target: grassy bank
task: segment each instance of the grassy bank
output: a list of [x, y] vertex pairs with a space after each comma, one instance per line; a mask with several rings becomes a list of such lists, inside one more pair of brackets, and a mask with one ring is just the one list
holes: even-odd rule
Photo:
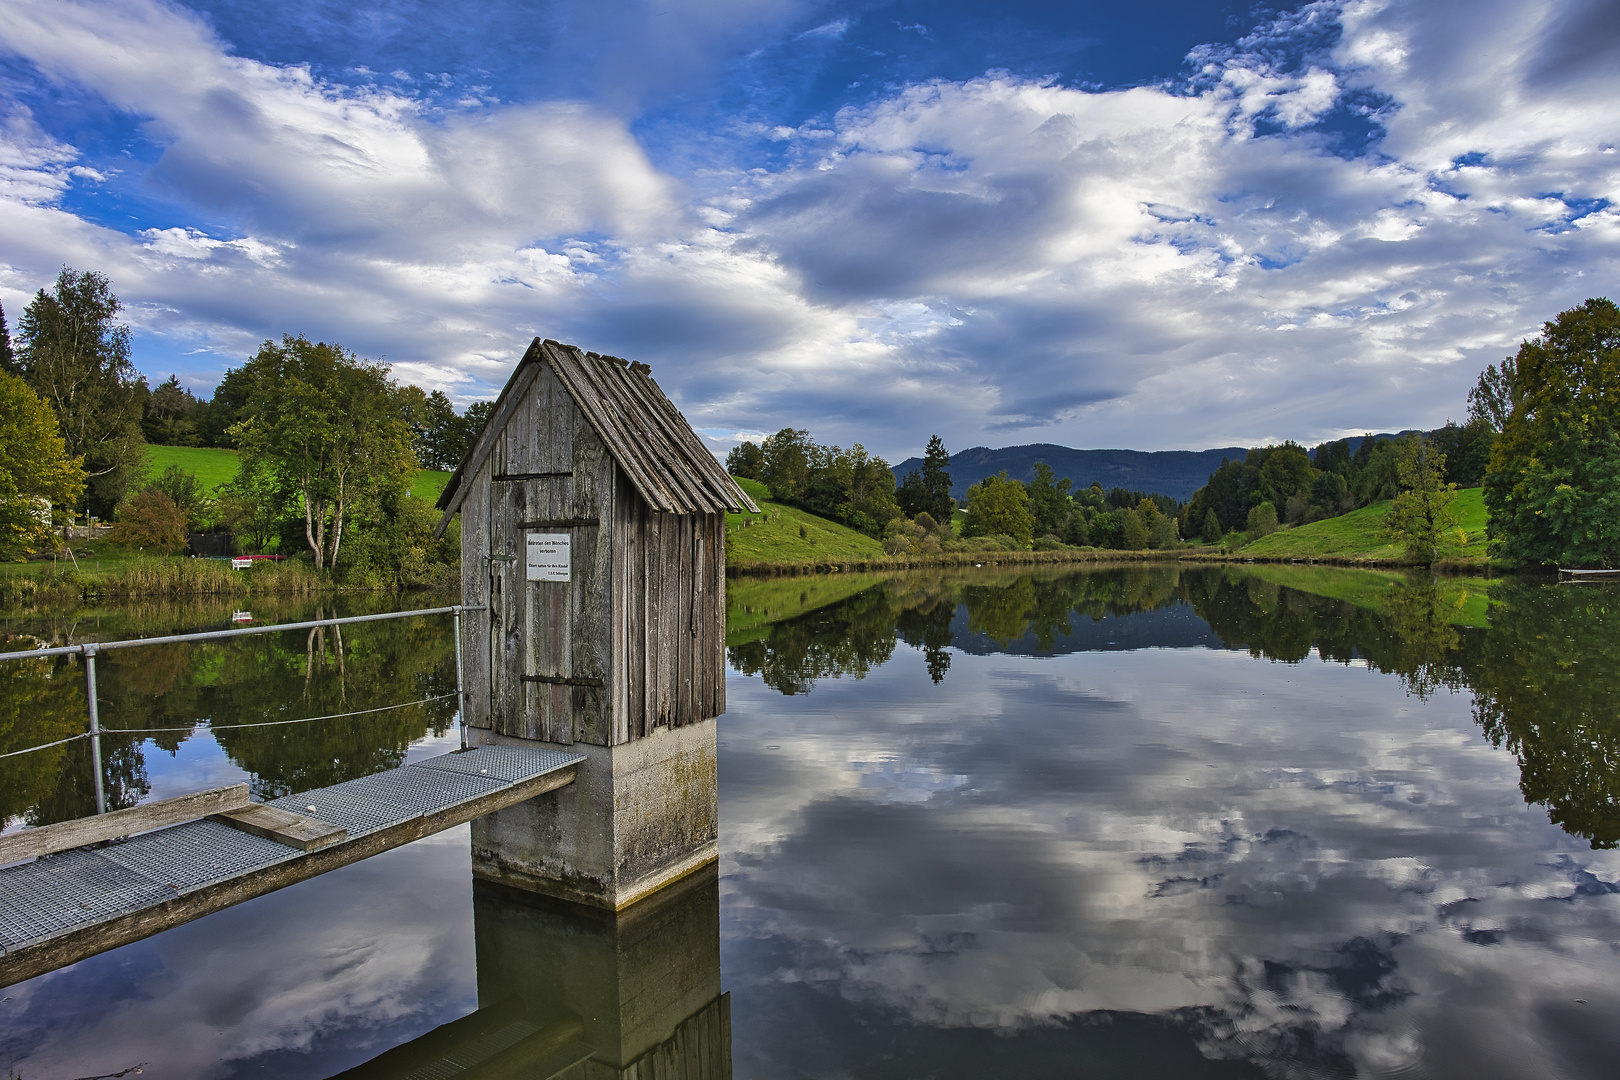
[[1485, 628], [1488, 624], [1490, 580], [1474, 577], [1430, 577], [1423, 572], [1365, 569], [1340, 566], [1315, 566], [1281, 563], [1257, 563], [1243, 568], [1244, 575], [1310, 594], [1343, 601], [1365, 609], [1383, 612], [1388, 610], [1390, 603], [1415, 581], [1433, 581], [1437, 592], [1437, 610], [1453, 625]]
[[51, 564], [7, 565], [0, 569], [0, 603], [9, 604], [99, 598], [156, 597], [246, 597], [260, 595], [307, 595], [335, 588], [309, 565], [298, 562], [259, 562], [247, 570], [233, 570], [227, 560], [131, 555], [116, 558], [81, 558], [76, 563], [63, 559]]
[[[1333, 518], [1279, 531], [1237, 549], [1234, 553], [1236, 557], [1275, 560], [1304, 559], [1366, 564], [1400, 564], [1406, 560], [1405, 548], [1378, 535], [1391, 503], [1385, 501]], [[1468, 541], [1462, 552], [1448, 561], [1465, 565], [1484, 565], [1487, 561], [1485, 542], [1486, 514], [1480, 487], [1460, 490], [1455, 504]]]
[[848, 598], [884, 580], [888, 575], [880, 573], [841, 573], [811, 579], [772, 577], [750, 577], [728, 582], [726, 594], [727, 620], [726, 645], [735, 646], [763, 636], [771, 624], [795, 617]]
[[771, 500], [767, 486], [752, 480], [738, 480], [760, 507], [759, 514], [728, 514], [726, 565], [730, 575], [774, 576], [840, 572], [882, 572], [933, 567], [1017, 565], [1059, 565], [1069, 563], [1172, 560], [1181, 557], [1184, 551], [1125, 551], [1110, 549], [1082, 548], [1053, 551], [1014, 551], [992, 550], [941, 552], [929, 555], [889, 556], [877, 540], [814, 514]]
[[[193, 473], [203, 488], [209, 490], [234, 478], [238, 469], [238, 454], [232, 449], [148, 445], [148, 476], [155, 477], [171, 465], [177, 465], [184, 471]], [[411, 495], [435, 502], [449, 480], [451, 473], [437, 470], [420, 470], [412, 486]]]
[[761, 513], [727, 514], [726, 558], [728, 570], [746, 570], [754, 566], [795, 564], [832, 565], [885, 557], [881, 544], [872, 538], [814, 514], [770, 500], [768, 488], [755, 481], [739, 481], [759, 506]]

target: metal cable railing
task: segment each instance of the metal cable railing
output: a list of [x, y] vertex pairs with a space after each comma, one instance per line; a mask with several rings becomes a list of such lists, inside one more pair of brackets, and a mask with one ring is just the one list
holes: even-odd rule
[[461, 635], [461, 616], [464, 611], [485, 610], [481, 607], [453, 606], [211, 631], [0, 653], [0, 661], [30, 659], [70, 655], [82, 656], [85, 662], [88, 722], [88, 731], [67, 738], [0, 754], [0, 760], [90, 738], [97, 814], [106, 813], [100, 742], [102, 735], [148, 734], [192, 730], [196, 728], [104, 729], [100, 727], [95, 662], [98, 653], [122, 648], [224, 639], [250, 635], [444, 614], [453, 615], [456, 659], [456, 692], [385, 706], [330, 715], [244, 724], [209, 725], [210, 730], [270, 726], [314, 722], [387, 711], [454, 698], [459, 716], [465, 705]]

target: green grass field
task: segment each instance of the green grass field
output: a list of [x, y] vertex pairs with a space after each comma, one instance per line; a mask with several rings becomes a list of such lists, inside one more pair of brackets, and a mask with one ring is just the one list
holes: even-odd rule
[[[1404, 548], [1379, 536], [1379, 531], [1390, 504], [1385, 501], [1333, 518], [1277, 532], [1238, 549], [1238, 554], [1260, 558], [1324, 558], [1357, 560], [1400, 561], [1406, 556]], [[1468, 541], [1461, 553], [1452, 557], [1458, 561], [1483, 562], [1486, 558], [1485, 538], [1486, 514], [1480, 487], [1459, 490], [1456, 504]]]
[[847, 598], [885, 579], [888, 575], [881, 573], [841, 573], [834, 575], [771, 577], [740, 577], [727, 580], [726, 599], [727, 614], [726, 645], [734, 646], [763, 636], [771, 624], [795, 617]]
[[727, 514], [726, 562], [729, 568], [775, 563], [804, 564], [882, 558], [884, 553], [878, 541], [821, 517], [768, 499], [765, 485], [745, 480], [740, 482], [762, 510], [759, 514]]
[[[1379, 611], [1384, 611], [1393, 592], [1414, 580], [1411, 571], [1369, 569], [1291, 564], [1259, 563], [1243, 567], [1243, 573], [1282, 586]], [[1448, 622], [1461, 626], [1486, 627], [1488, 623], [1490, 581], [1472, 577], [1435, 577], [1440, 605]], [[1418, 581], [1427, 579], [1419, 572]]]
[[[205, 490], [211, 490], [218, 485], [227, 482], [235, 476], [238, 466], [237, 452], [229, 449], [182, 447], [149, 445], [147, 449], [149, 462], [148, 476], [156, 476], [172, 464], [194, 474]], [[449, 472], [422, 469], [413, 484], [411, 495], [435, 502], [452, 476]]]
[[178, 465], [183, 471], [193, 473], [204, 489], [209, 490], [232, 479], [238, 470], [238, 456], [235, 450], [224, 449], [149, 445], [147, 449], [149, 466], [148, 477], [154, 477], [172, 465]]

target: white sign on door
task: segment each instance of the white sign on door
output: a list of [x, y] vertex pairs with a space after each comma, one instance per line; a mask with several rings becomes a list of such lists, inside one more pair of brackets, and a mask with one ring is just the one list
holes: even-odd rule
[[526, 581], [539, 581], [566, 582], [571, 581], [571, 535], [566, 533], [531, 533], [526, 536]]

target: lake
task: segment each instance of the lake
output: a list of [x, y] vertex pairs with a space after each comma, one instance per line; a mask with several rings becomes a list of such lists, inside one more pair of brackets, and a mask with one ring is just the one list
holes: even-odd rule
[[[616, 921], [473, 881], [464, 826], [0, 992], [0, 1065], [27, 1079], [116, 1074], [178, 1077], [438, 1075], [448, 1031], [479, 1038], [568, 1016], [579, 1040], [661, 1068], [688, 1052], [684, 1075], [707, 1075], [723, 1038], [737, 1077], [1609, 1077], [1620, 1052], [1620, 587], [1448, 579], [1307, 567], [1142, 565], [1032, 574], [1001, 570], [736, 581], [730, 583], [728, 713], [720, 719], [721, 862], [642, 915]], [[108, 738], [103, 779], [115, 806], [247, 778], [264, 798], [378, 771], [459, 745], [448, 616], [331, 630], [114, 652], [98, 663], [105, 727], [159, 732]], [[83, 680], [76, 664], [35, 661], [0, 666], [0, 754], [83, 730]], [[5, 648], [229, 626], [229, 607], [159, 605], [4, 615]], [[94, 808], [85, 742], [0, 761], [0, 807], [10, 828], [83, 815]], [[230, 728], [434, 698], [441, 700], [340, 720]], [[316, 616], [313, 602], [252, 612], [279, 622]], [[400, 606], [396, 598], [343, 600], [338, 615]], [[682, 991], [712, 976], [728, 995], [717, 1003]], [[585, 1061], [558, 1076], [619, 1076]], [[528, 1064], [478, 1075], [537, 1075]]]

